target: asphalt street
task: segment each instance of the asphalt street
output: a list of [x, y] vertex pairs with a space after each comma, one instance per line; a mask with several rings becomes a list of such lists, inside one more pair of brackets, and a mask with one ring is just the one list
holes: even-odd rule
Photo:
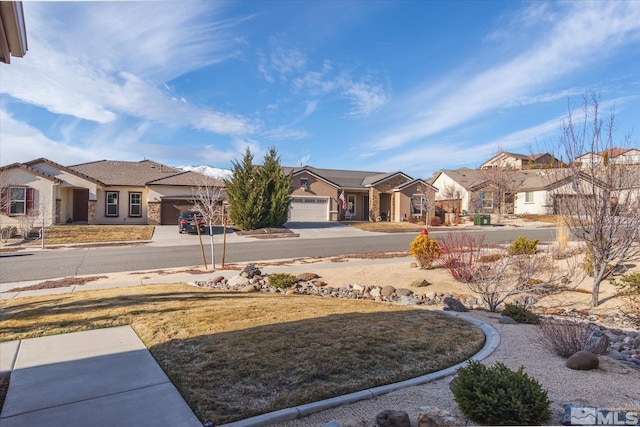
[[[26, 251], [0, 254], [0, 283], [49, 279], [70, 276], [181, 267], [197, 266], [202, 264], [202, 256], [197, 236], [183, 236], [180, 245], [143, 245], [79, 248], [65, 248], [49, 250], [34, 249]], [[235, 238], [233, 242], [227, 244], [225, 262], [230, 263], [252, 262], [309, 257], [321, 257], [378, 252], [406, 251], [417, 233], [361, 233], [341, 238], [339, 233], [334, 232], [327, 238], [285, 238], [273, 239]], [[508, 243], [523, 235], [530, 239], [539, 239], [543, 241], [555, 240], [555, 228], [539, 228], [533, 229], [493, 227], [485, 230], [465, 230], [465, 232], [485, 234], [485, 244]], [[220, 236], [215, 236], [216, 263], [220, 263], [222, 248]], [[205, 253], [210, 264], [210, 248], [205, 237]], [[434, 239], [448, 232], [431, 232]]]

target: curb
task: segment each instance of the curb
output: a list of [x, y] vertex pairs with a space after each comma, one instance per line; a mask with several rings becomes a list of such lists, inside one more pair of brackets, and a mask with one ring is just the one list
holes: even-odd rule
[[404, 388], [428, 383], [456, 373], [458, 369], [469, 364], [469, 361], [482, 361], [494, 352], [500, 343], [500, 337], [498, 332], [494, 327], [483, 321], [456, 312], [444, 311], [439, 312], [461, 318], [479, 327], [485, 335], [485, 343], [482, 349], [468, 360], [442, 370], [433, 373], [396, 383], [372, 388], [320, 401], [284, 409], [226, 424], [219, 427], [261, 427], [276, 423], [295, 420], [321, 411], [342, 405], [372, 398]]

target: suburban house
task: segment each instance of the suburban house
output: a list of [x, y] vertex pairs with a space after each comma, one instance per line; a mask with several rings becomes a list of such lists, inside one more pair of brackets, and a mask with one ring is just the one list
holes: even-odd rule
[[591, 185], [587, 176], [581, 174], [577, 181], [571, 174], [570, 169], [539, 169], [494, 171], [462, 168], [453, 170], [441, 170], [435, 174], [432, 183], [439, 190], [436, 194], [435, 204], [446, 212], [461, 214], [472, 213], [498, 213], [501, 204], [505, 204], [502, 213], [519, 215], [526, 214], [557, 214], [559, 203], [563, 198], [568, 198], [576, 196], [575, 185]]
[[306, 222], [317, 221], [385, 221], [398, 222], [409, 219], [410, 215], [429, 218], [434, 212], [434, 199], [436, 190], [432, 185], [421, 179], [414, 179], [401, 172], [388, 173], [346, 170], [322, 169], [308, 166], [294, 168], [289, 167], [284, 168], [286, 173], [291, 175], [292, 187], [289, 220]]
[[522, 170], [529, 169], [552, 168], [564, 167], [563, 162], [557, 159], [552, 155], [548, 153], [542, 153], [526, 155], [507, 152], [501, 152], [479, 166], [479, 169], [503, 169]]
[[587, 168], [594, 164], [599, 165], [606, 161], [613, 163], [611, 164], [628, 165], [640, 165], [640, 149], [636, 148], [625, 149], [621, 148], [612, 148], [597, 153], [589, 152], [582, 155], [576, 158], [576, 163], [579, 163], [583, 168]]
[[64, 166], [44, 158], [40, 158], [24, 163], [15, 163], [0, 168], [0, 186], [2, 190], [2, 226], [19, 224], [20, 217], [35, 212], [46, 225], [68, 223], [101, 224], [176, 224], [180, 210], [190, 208], [195, 188], [205, 183], [206, 176], [195, 172], [187, 172], [148, 160], [138, 162], [105, 160], [69, 166]]

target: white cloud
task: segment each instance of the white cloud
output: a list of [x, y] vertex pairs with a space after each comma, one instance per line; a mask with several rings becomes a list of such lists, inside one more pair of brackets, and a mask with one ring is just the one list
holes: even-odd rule
[[272, 84], [275, 80], [274, 74], [282, 81], [287, 81], [289, 74], [301, 72], [304, 68], [306, 64], [306, 59], [304, 55], [299, 49], [293, 48], [285, 48], [279, 38], [272, 36], [269, 40], [269, 54], [259, 53], [259, 65], [258, 69], [265, 79]]
[[601, 60], [618, 47], [637, 42], [640, 38], [640, 2], [580, 2], [560, 4], [559, 15], [550, 30], [537, 38], [535, 44], [521, 50], [520, 54], [512, 59], [487, 69], [477, 74], [448, 82], [443, 86], [440, 82], [434, 85], [439, 96], [433, 97], [434, 89], [430, 87], [408, 97], [397, 114], [412, 118], [393, 129], [371, 146], [378, 150], [392, 149], [455, 127], [501, 108], [533, 102], [541, 102], [568, 94], [564, 89], [555, 94], [537, 94], [548, 84]]
[[343, 95], [350, 100], [352, 108], [348, 115], [356, 117], [365, 116], [381, 107], [387, 103], [389, 98], [384, 89], [380, 85], [365, 83], [367, 82], [357, 82], [346, 85]]
[[[170, 92], [166, 81], [184, 73], [223, 59], [228, 53], [227, 45], [231, 44], [229, 30], [238, 22], [219, 20], [209, 24], [204, 18], [215, 13], [215, 3], [195, 2], [188, 5], [169, 2], [154, 3], [107, 3], [25, 4], [30, 31], [28, 60], [18, 61], [3, 70], [2, 92], [23, 102], [40, 106], [53, 113], [66, 115], [102, 124], [114, 122], [124, 114], [146, 120], [156, 121], [176, 126], [188, 126], [214, 133], [235, 135], [255, 132], [256, 125], [244, 117], [193, 105], [184, 98]], [[62, 21], [56, 18], [58, 13], [65, 13], [65, 28], [60, 28]]]

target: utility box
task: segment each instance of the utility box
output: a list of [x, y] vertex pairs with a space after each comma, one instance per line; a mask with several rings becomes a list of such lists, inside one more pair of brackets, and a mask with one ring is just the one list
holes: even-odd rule
[[480, 215], [480, 225], [484, 226], [485, 225], [490, 225], [491, 223], [491, 219], [490, 215]]

